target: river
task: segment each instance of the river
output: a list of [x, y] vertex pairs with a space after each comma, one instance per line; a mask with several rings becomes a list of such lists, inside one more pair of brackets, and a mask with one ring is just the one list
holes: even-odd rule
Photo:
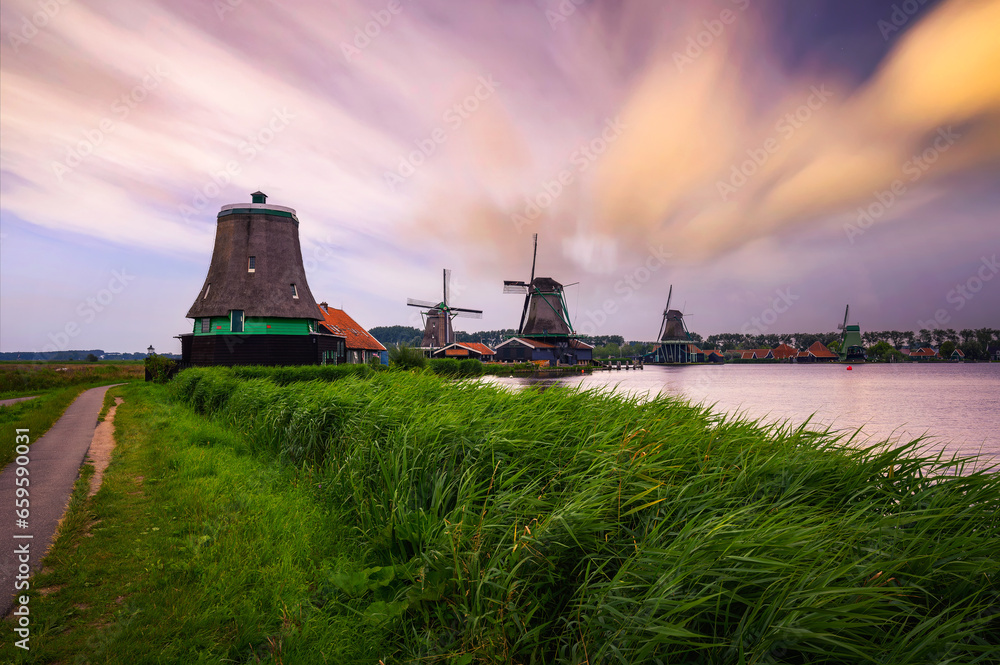
[[740, 412], [757, 419], [802, 422], [809, 418], [817, 425], [852, 431], [861, 428], [862, 435], [878, 440], [890, 439], [908, 441], [925, 434], [927, 449], [963, 456], [980, 455], [982, 463], [1000, 463], [1000, 363], [855, 364], [850, 371], [842, 364], [742, 364], [674, 366], [648, 366], [640, 371], [599, 371], [592, 374], [551, 379], [490, 377], [490, 382], [516, 387], [557, 384], [614, 390], [651, 396], [660, 393], [680, 395], [692, 402], [713, 405], [714, 411]]

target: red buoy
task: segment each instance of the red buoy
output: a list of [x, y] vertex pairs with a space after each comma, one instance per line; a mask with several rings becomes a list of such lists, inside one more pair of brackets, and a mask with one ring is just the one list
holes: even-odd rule
[[847, 371], [848, 369], [849, 371], [853, 369], [852, 368], [850, 365], [847, 367]]

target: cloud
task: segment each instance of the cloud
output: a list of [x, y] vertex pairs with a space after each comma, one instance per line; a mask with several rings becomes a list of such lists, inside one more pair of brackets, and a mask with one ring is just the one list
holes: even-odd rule
[[[677, 2], [587, 3], [554, 25], [545, 14], [553, 2], [407, 3], [387, 20], [379, 2], [241, 3], [221, 15], [204, 2], [67, 3], [26, 42], [13, 39], [39, 8], [33, 0], [10, 0], [0, 8], [6, 32], [0, 45], [1, 213], [44, 228], [84, 234], [118, 245], [189, 257], [211, 252], [215, 211], [259, 188], [299, 212], [305, 245], [329, 237], [366, 246], [343, 246], [381, 269], [379, 280], [366, 279], [361, 259], [336, 274], [344, 293], [386, 298], [385, 287], [417, 272], [446, 265], [474, 285], [527, 276], [532, 232], [540, 233], [539, 270], [564, 281], [583, 280], [582, 307], [606, 293], [662, 243], [672, 251], [677, 278], [720, 270], [713, 262], [737, 256], [750, 276], [754, 247], [773, 259], [792, 242], [822, 228], [828, 244], [850, 250], [840, 226], [897, 179], [906, 183], [906, 201], [890, 209], [881, 222], [901, 224], [923, 213], [913, 202], [961, 196], [1000, 164], [1000, 55], [994, 27], [1000, 23], [1000, 0], [950, 0], [915, 17], [873, 74], [859, 85], [829, 61], [791, 70], [777, 58], [774, 5], [723, 0], [705, 5]], [[430, 140], [434, 147], [394, 189], [385, 178]], [[497, 82], [496, 90], [465, 108], [485, 77]], [[941, 151], [939, 129], [960, 137]], [[79, 163], [61, 174], [55, 164]]]

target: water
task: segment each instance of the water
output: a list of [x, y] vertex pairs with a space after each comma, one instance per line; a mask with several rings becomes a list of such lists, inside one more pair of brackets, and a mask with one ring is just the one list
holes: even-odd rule
[[1000, 462], [1000, 363], [952, 364], [904, 364], [859, 364], [849, 371], [842, 364], [742, 364], [675, 366], [648, 366], [642, 371], [604, 371], [555, 379], [517, 378], [490, 378], [493, 383], [512, 386], [560, 384], [588, 388], [598, 387], [631, 393], [654, 395], [661, 393], [679, 395], [695, 403], [704, 403], [723, 413], [738, 411], [758, 420], [802, 422], [809, 418], [818, 425], [853, 431], [861, 427], [862, 437], [908, 441], [922, 435], [928, 436], [927, 449], [966, 456], [981, 455], [983, 462]]

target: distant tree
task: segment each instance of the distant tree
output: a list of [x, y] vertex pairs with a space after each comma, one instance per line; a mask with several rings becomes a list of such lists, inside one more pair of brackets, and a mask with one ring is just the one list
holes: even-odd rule
[[994, 340], [997, 335], [998, 331], [986, 328], [975, 329], [976, 338], [980, 345], [985, 349], [991, 345], [995, 344]]
[[386, 347], [396, 346], [402, 343], [411, 346], [420, 346], [423, 338], [423, 331], [411, 326], [384, 326], [374, 327], [368, 330], [372, 336]]
[[922, 347], [931, 345], [932, 341], [932, 332], [926, 329], [921, 329], [916, 336], [916, 340]]
[[956, 346], [954, 342], [950, 340], [945, 340], [941, 345], [939, 351], [940, 356], [945, 359], [949, 359], [956, 348]]
[[621, 354], [621, 347], [615, 343], [611, 343], [595, 347], [593, 354], [595, 358], [606, 359], [604, 358], [619, 357]]
[[882, 340], [877, 342], [868, 348], [867, 353], [868, 358], [882, 362], [888, 362], [891, 358], [896, 357], [902, 358], [902, 354], [895, 350], [888, 342]]
[[985, 349], [974, 339], [960, 345], [959, 347], [967, 359], [974, 360], [983, 360], [987, 359], [987, 354]]
[[826, 345], [829, 350], [834, 353], [839, 353], [840, 345], [840, 340], [834, 340], [826, 344]]
[[695, 332], [690, 332], [691, 337], [694, 343], [700, 345], [704, 341], [702, 336], [699, 334]]
[[99, 358], [95, 355], [93, 353], [89, 353], [86, 357], [87, 362], [98, 362]]

